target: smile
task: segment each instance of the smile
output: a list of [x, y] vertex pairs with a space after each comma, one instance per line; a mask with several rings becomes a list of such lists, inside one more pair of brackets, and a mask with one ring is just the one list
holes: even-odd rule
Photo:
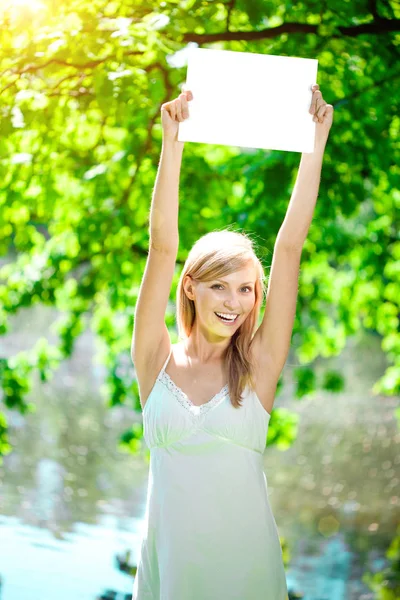
[[236, 315], [235, 318], [229, 317], [224, 318], [222, 315], [224, 315], [224, 313], [214, 313], [220, 321], [224, 323], [224, 324], [231, 325], [236, 322], [237, 319], [239, 315]]

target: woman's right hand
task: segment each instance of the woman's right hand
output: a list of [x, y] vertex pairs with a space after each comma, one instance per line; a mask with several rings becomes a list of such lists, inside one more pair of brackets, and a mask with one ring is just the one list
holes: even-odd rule
[[161, 107], [163, 137], [163, 141], [172, 141], [177, 142], [179, 123], [189, 117], [189, 111], [188, 102], [193, 99], [193, 93], [189, 90], [185, 90], [175, 100], [165, 103]]

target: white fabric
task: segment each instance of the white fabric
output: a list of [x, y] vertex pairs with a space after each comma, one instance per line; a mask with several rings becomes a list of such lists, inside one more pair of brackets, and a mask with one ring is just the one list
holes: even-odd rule
[[243, 407], [236, 409], [232, 406], [226, 385], [212, 400], [200, 407], [195, 406], [165, 372], [173, 347], [153, 387], [143, 410], [144, 437], [150, 452], [150, 463], [144, 533], [142, 537], [137, 571], [133, 589], [133, 600], [287, 600], [287, 588], [277, 527], [269, 504], [267, 480], [263, 468], [263, 459], [270, 416], [249, 387], [243, 395]]

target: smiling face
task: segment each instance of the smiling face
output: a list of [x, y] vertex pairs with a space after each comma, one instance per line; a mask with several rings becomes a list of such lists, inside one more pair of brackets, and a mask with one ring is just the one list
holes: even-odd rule
[[[241, 326], [253, 309], [255, 302], [255, 285], [257, 274], [255, 266], [250, 261], [249, 266], [228, 275], [222, 275], [221, 278], [205, 282], [193, 281], [189, 276], [185, 276], [184, 287], [187, 296], [195, 302], [196, 316], [195, 325], [206, 330], [209, 337], [219, 338], [224, 337], [231, 337], [236, 330]], [[224, 321], [215, 314], [220, 313], [228, 315], [238, 315], [234, 322]]]

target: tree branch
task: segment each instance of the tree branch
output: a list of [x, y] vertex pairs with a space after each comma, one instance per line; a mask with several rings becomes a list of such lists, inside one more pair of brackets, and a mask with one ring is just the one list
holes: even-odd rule
[[[206, 34], [186, 33], [183, 37], [183, 43], [194, 42], [199, 44], [212, 43], [222, 41], [252, 41], [277, 37], [285, 33], [293, 34], [296, 33], [309, 33], [318, 34], [320, 25], [314, 25], [303, 23], [298, 23], [288, 22], [276, 27], [264, 29], [259, 31], [228, 31], [212, 34]], [[400, 20], [396, 20], [376, 18], [373, 22], [350, 26], [336, 26], [337, 33], [333, 33], [330, 37], [337, 38], [344, 36], [354, 37], [365, 34], [379, 34], [400, 31]]]
[[[67, 62], [67, 61], [55, 58], [50, 59], [43, 63], [35, 64], [29, 64], [23, 68], [13, 68], [11, 67], [0, 73], [0, 77], [4, 77], [9, 71], [13, 74], [21, 75], [26, 73], [35, 72], [45, 68], [52, 64], [56, 64], [62, 66], [74, 68], [79, 70], [82, 69], [87, 69], [94, 68], [110, 60], [115, 60], [115, 56], [111, 54], [101, 59], [91, 61], [79, 64]], [[139, 55], [141, 56], [145, 53], [138, 51], [132, 51], [124, 53], [123, 58], [127, 56]]]

